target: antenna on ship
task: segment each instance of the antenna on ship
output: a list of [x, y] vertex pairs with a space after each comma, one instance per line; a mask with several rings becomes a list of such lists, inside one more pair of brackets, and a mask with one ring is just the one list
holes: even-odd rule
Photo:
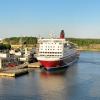
[[49, 33], [50, 38], [53, 38], [54, 33], [53, 35], [53, 33]]
[[50, 39], [52, 37], [52, 33], [49, 33]]

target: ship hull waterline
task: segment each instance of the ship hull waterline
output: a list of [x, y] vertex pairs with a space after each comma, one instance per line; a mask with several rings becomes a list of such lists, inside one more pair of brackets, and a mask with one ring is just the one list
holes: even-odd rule
[[40, 64], [41, 62], [42, 68], [43, 68], [47, 70], [47, 71], [61, 69], [62, 68], [66, 68], [76, 62], [77, 62], [78, 58], [79, 58], [77, 54], [76, 56], [72, 56], [62, 60], [54, 61], [49, 61], [39, 60]]

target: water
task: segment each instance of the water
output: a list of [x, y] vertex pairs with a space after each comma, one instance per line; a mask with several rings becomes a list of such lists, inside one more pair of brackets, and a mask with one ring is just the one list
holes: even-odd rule
[[81, 52], [80, 58], [78, 62], [72, 66], [68, 67], [67, 69], [61, 70], [51, 74], [46, 72], [42, 72], [38, 69], [31, 69], [28, 75], [26, 75], [16, 78], [3, 78], [5, 77], [0, 78], [0, 100], [100, 100], [100, 52]]

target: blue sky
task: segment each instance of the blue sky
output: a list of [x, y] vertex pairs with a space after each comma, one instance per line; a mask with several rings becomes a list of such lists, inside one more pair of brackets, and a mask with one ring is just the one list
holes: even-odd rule
[[66, 34], [66, 37], [85, 38], [100, 38], [100, 0], [0, 0], [0, 38], [10, 37], [15, 36], [41, 36], [48, 37], [49, 32], [50, 33], [54, 33], [57, 37], [58, 36], [61, 29], [64, 29]]

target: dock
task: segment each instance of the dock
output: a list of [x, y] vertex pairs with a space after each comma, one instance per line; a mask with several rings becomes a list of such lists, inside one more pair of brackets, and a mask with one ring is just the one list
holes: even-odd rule
[[10, 68], [10, 67], [5, 68], [0, 70], [0, 76], [4, 76], [13, 77], [20, 76], [24, 74], [27, 74], [28, 72], [28, 64], [22, 64], [20, 65], [19, 65], [15, 67]]
[[38, 62], [34, 62], [36, 63], [31, 63], [29, 64], [27, 63], [19, 65], [15, 67], [7, 67], [0, 70], [0, 76], [14, 77], [20, 76], [28, 73], [29, 71], [28, 72], [29, 68], [40, 68], [41, 64]]
[[0, 72], [0, 76], [4, 76], [13, 77], [19, 76], [25, 74], [26, 74], [28, 73], [28, 69], [26, 68], [24, 69], [17, 69], [11, 70], [7, 70]]
[[28, 69], [16, 69], [14, 70], [8, 70], [0, 72], [0, 76], [3, 76], [14, 77], [22, 75], [28, 73]]
[[35, 62], [35, 63], [28, 64], [28, 68], [40, 68], [41, 64], [39, 62]]

